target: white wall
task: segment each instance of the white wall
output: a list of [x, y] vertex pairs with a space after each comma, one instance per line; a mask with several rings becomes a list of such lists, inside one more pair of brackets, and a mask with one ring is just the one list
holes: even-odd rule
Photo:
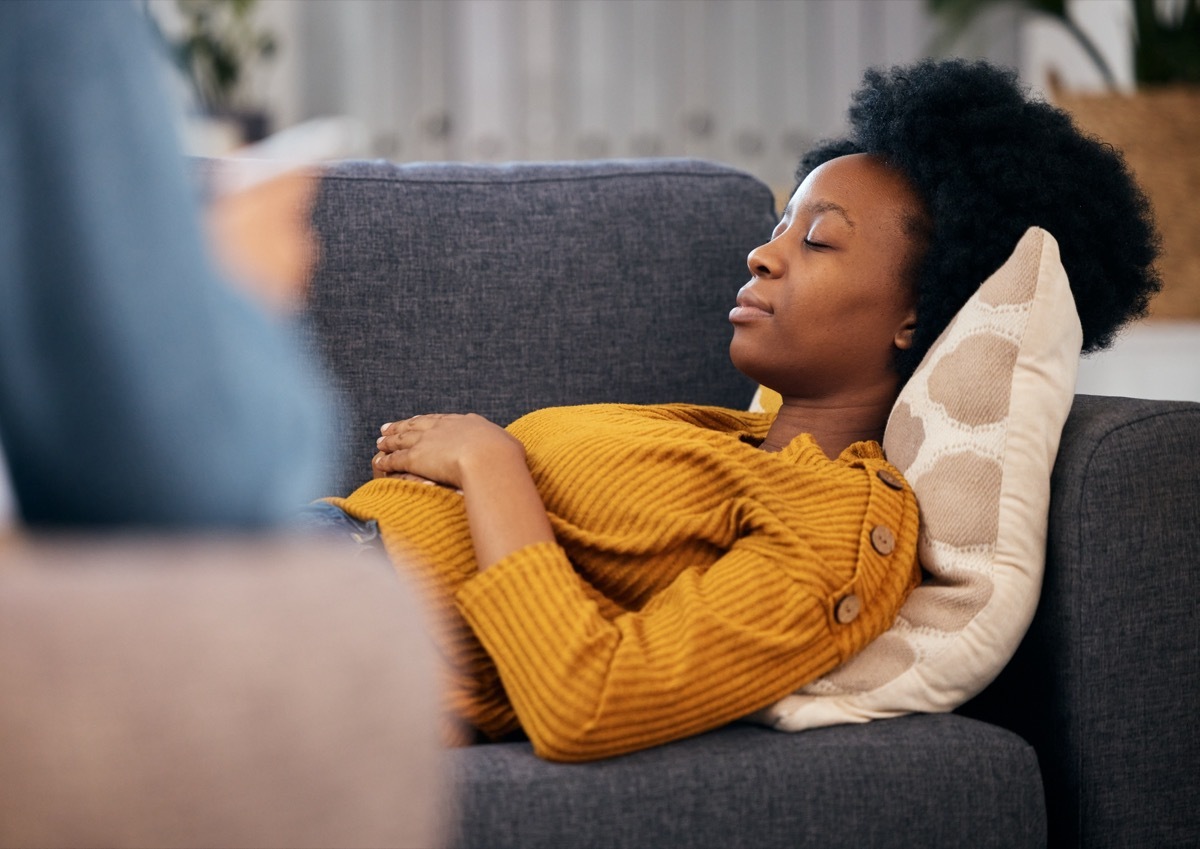
[[[274, 62], [253, 74], [256, 95], [270, 104], [278, 128], [320, 115], [350, 116], [364, 125], [367, 141], [359, 154], [407, 160], [572, 158], [601, 156], [688, 155], [711, 157], [746, 168], [774, 185], [789, 185], [796, 158], [814, 139], [840, 133], [848, 97], [868, 65], [909, 62], [930, 52], [937, 30], [922, 0], [260, 0], [257, 21], [276, 33], [282, 49]], [[1072, 89], [1093, 89], [1102, 85], [1100, 75], [1072, 37], [1054, 20], [1021, 12], [1016, 3], [996, 5], [944, 52], [983, 57], [1016, 67], [1035, 90], [1045, 91], [1051, 70]], [[1132, 86], [1132, 48], [1129, 33], [1130, 0], [1067, 0], [1071, 17], [1098, 43], [1123, 88]], [[160, 19], [172, 20], [173, 0], [147, 0]]]
[[[712, 158], [745, 168], [778, 188], [789, 188], [797, 157], [816, 139], [842, 132], [848, 98], [868, 65], [910, 62], [926, 54], [936, 30], [919, 0], [365, 0], [264, 0], [261, 20], [276, 27], [285, 49], [268, 80], [272, 101], [282, 125], [329, 113], [353, 116], [367, 126], [370, 155], [405, 160], [457, 159], [488, 160], [684, 155]], [[1016, 16], [1010, 12], [993, 21], [986, 40], [964, 46], [964, 51], [1014, 65], [1017, 61]]]
[[1078, 393], [1172, 400], [1200, 401], [1200, 322], [1158, 321], [1141, 323], [1128, 328], [1113, 348], [1082, 358], [1076, 387]]

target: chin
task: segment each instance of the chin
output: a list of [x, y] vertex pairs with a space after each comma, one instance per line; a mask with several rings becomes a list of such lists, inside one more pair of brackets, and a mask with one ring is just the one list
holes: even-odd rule
[[787, 381], [778, 380], [779, 373], [777, 363], [773, 369], [772, 364], [749, 354], [744, 350], [739, 350], [736, 339], [730, 344], [730, 359], [735, 368], [742, 374], [757, 384], [776, 390], [776, 386]]
[[746, 353], [738, 343], [736, 332], [729, 346], [729, 357], [734, 367], [745, 376], [757, 382], [761, 382], [759, 375], [762, 369], [756, 368], [752, 357], [748, 357]]

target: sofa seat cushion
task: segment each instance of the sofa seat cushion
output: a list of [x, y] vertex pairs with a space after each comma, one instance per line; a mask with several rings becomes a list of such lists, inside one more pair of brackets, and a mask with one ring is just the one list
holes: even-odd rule
[[476, 746], [452, 752], [452, 767], [459, 795], [458, 830], [451, 845], [467, 847], [678, 847], [822, 847], [903, 846], [1038, 847], [1045, 846], [1045, 811], [1037, 755], [1021, 737], [994, 726], [952, 714], [911, 716], [867, 725], [836, 726], [787, 736], [752, 725], [734, 725], [702, 736], [617, 758], [586, 764], [556, 764], [537, 759], [528, 743], [507, 743]]

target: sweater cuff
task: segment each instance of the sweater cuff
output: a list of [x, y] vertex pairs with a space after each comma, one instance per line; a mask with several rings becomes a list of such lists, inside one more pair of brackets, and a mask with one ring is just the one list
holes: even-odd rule
[[489, 651], [511, 649], [519, 642], [524, 652], [529, 649], [529, 640], [548, 648], [564, 632], [564, 623], [571, 623], [571, 630], [578, 630], [581, 611], [593, 609], [599, 620], [598, 608], [588, 596], [561, 546], [553, 542], [539, 542], [518, 549], [461, 586], [455, 596], [459, 607]]
[[455, 596], [459, 609], [497, 666], [520, 717], [522, 706], [552, 702], [559, 698], [561, 677], [582, 648], [613, 637], [611, 623], [602, 617], [594, 600], [590, 598], [562, 548], [556, 543], [542, 541], [517, 550], [462, 586]]

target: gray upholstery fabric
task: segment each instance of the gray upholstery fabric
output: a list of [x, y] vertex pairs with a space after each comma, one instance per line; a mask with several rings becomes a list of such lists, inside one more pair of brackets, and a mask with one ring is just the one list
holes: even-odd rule
[[1200, 844], [1200, 737], [1195, 728], [1200, 695], [1200, 630], [1195, 623], [1200, 590], [1200, 461], [1200, 404], [1079, 396], [1068, 419], [1054, 475], [1047, 570], [1041, 603], [1029, 634], [1008, 670], [965, 711], [1015, 729], [1037, 746], [1046, 785], [1052, 847], [1193, 847]]
[[1009, 849], [1044, 846], [1045, 830], [1041, 785], [1035, 753], [1022, 739], [999, 728], [952, 715], [910, 717], [869, 724], [786, 734], [751, 726], [735, 726], [697, 738], [611, 760], [581, 765], [550, 764], [537, 759], [528, 745], [505, 743], [455, 752], [462, 819], [455, 846], [533, 849], [655, 847], [728, 849], [732, 847], [820, 847], [824, 849], [874, 847], [959, 847]]
[[775, 221], [772, 194], [762, 183], [739, 171], [690, 159], [504, 165], [339, 163], [324, 177], [313, 217], [321, 240], [321, 258], [313, 284], [311, 313], [321, 348], [348, 394], [347, 471], [338, 488], [345, 490], [369, 477], [369, 460], [380, 423], [427, 412], [477, 412], [503, 424], [531, 410], [548, 406], [609, 401], [644, 403], [682, 401], [745, 407], [754, 387], [729, 364], [727, 314], [748, 274], [743, 258], [769, 236]]
[[117, 540], [110, 538], [14, 544], [6, 540], [0, 572], [0, 846], [365, 847], [439, 845], [445, 795], [444, 759], [437, 745], [434, 655], [413, 597], [384, 564], [332, 545], [272, 540]]

